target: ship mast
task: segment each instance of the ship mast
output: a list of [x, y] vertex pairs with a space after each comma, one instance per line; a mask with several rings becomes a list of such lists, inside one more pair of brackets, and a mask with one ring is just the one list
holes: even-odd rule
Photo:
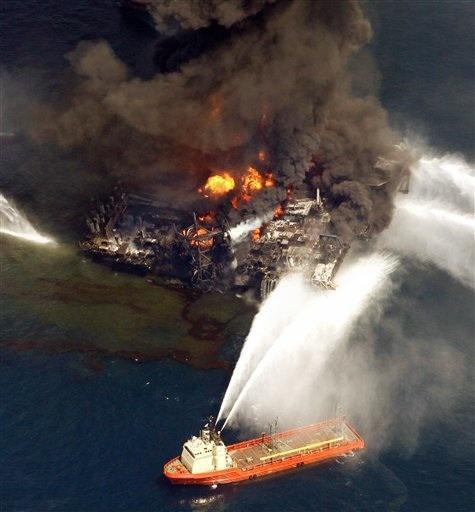
[[269, 425], [269, 432], [270, 444], [269, 449], [274, 450], [276, 446], [275, 440], [277, 432], [278, 424], [278, 418], [277, 416], [272, 424], [271, 422], [267, 425]]

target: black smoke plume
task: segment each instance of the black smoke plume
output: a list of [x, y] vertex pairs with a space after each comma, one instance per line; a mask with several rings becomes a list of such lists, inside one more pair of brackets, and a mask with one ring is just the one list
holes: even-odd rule
[[387, 169], [383, 172], [375, 166], [378, 158], [394, 159], [393, 148], [397, 139], [388, 126], [385, 112], [374, 96], [354, 92], [352, 69], [357, 69], [360, 82], [366, 60], [358, 61], [358, 52], [372, 37], [371, 26], [357, 1], [280, 0], [157, 0], [152, 2], [152, 13], [163, 38], [220, 28], [216, 44], [208, 44], [201, 53], [190, 49], [191, 57], [182, 51], [182, 64], [173, 66], [173, 71], [163, 70], [148, 80], [133, 77], [105, 42], [83, 42], [67, 57], [79, 79], [74, 93], [61, 109], [43, 109], [36, 133], [39, 137], [51, 138], [68, 151], [81, 151], [82, 157], [101, 164], [107, 171], [153, 188], [165, 199], [184, 203], [197, 199], [196, 189], [213, 170], [231, 168], [235, 173], [242, 172], [255, 160], [259, 149], [267, 154], [265, 166], [273, 171], [278, 187], [272, 193], [267, 190], [243, 208], [243, 214], [265, 212], [273, 208], [289, 186], [298, 194], [314, 193], [318, 185], [333, 208], [333, 222], [340, 233], [349, 239], [369, 228], [373, 231], [384, 229], [389, 223], [398, 173]]

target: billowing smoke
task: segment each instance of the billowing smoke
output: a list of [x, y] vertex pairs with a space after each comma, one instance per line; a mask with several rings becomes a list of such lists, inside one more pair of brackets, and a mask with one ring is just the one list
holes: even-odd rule
[[423, 262], [432, 264], [448, 272], [465, 285], [475, 287], [474, 269], [475, 265], [475, 221], [474, 216], [475, 170], [460, 157], [446, 155], [442, 157], [423, 157], [413, 167], [409, 195], [398, 197], [394, 217], [389, 229], [382, 234], [379, 241], [382, 246], [403, 254], [414, 257]]
[[326, 364], [335, 350], [347, 340], [356, 321], [365, 311], [369, 305], [382, 300], [391, 289], [389, 276], [397, 266], [397, 260], [392, 256], [376, 254], [360, 258], [342, 268], [337, 277], [338, 288], [334, 291], [309, 289], [301, 276], [291, 276], [282, 282], [264, 304], [256, 317], [243, 349], [221, 407], [219, 418], [227, 418], [226, 423], [242, 426], [263, 425], [278, 415], [282, 426], [290, 427], [312, 415], [317, 420], [319, 403], [317, 398], [323, 383], [321, 375]]
[[[128, 180], [145, 183], [174, 203], [196, 199], [196, 188], [212, 170], [230, 168], [239, 175], [251, 163], [273, 171], [279, 193], [262, 190], [251, 203], [240, 206], [258, 216], [273, 208], [289, 186], [297, 193], [312, 193], [320, 185], [335, 209], [334, 225], [346, 238], [361, 233], [367, 227], [378, 232], [389, 224], [397, 172], [387, 171], [381, 186], [381, 174], [374, 165], [379, 156], [390, 158], [396, 138], [388, 127], [385, 112], [371, 93], [372, 85], [362, 86], [362, 69], [367, 61], [358, 57], [358, 52], [372, 37], [371, 27], [357, 1], [334, 2], [311, 0], [239, 0], [227, 1], [157, 0], [153, 5], [153, 12], [163, 37], [171, 33], [175, 39], [194, 30], [213, 30], [217, 25], [225, 34], [198, 54], [183, 55], [176, 71], [160, 73], [148, 80], [133, 77], [105, 42], [82, 42], [68, 57], [73, 70], [81, 79], [65, 107], [41, 112], [41, 121], [34, 126], [37, 138], [52, 137], [67, 150], [81, 149], [81, 155], [96, 165], [98, 161], [108, 170]], [[352, 69], [358, 69], [358, 97], [355, 93]], [[266, 155], [264, 161], [255, 163], [259, 151]]]
[[185, 29], [198, 29], [216, 23], [225, 27], [230, 27], [243, 20], [258, 13], [268, 4], [272, 4], [276, 0], [236, 0], [232, 1], [226, 0], [155, 0], [151, 2], [151, 11], [158, 28], [162, 30], [169, 28], [171, 23], [176, 23]]

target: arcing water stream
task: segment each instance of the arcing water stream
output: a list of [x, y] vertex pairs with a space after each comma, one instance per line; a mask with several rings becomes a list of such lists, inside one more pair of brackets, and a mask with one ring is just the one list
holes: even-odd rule
[[302, 403], [312, 403], [313, 392], [320, 384], [319, 375], [333, 350], [346, 341], [355, 322], [376, 299], [381, 299], [390, 290], [389, 277], [397, 266], [397, 259], [387, 254], [372, 254], [358, 259], [345, 265], [338, 274], [336, 290], [311, 290], [300, 276], [289, 276], [281, 282], [262, 307], [252, 326], [223, 401], [217, 420], [227, 418], [225, 424], [252, 424], [255, 415], [259, 417], [259, 423], [272, 421], [277, 413], [281, 424], [290, 425], [298, 419], [298, 411]]
[[[218, 420], [226, 419], [223, 425], [252, 425], [258, 417], [260, 424], [270, 421], [278, 414], [281, 422], [290, 425], [299, 419], [300, 404], [312, 404], [314, 396], [324, 384], [321, 377], [325, 365], [333, 351], [347, 340], [356, 321], [369, 307], [390, 291], [389, 276], [397, 265], [396, 258], [382, 254], [373, 254], [346, 265], [337, 276], [337, 287], [336, 291], [310, 290], [300, 275], [290, 275], [284, 278], [262, 306], [252, 325], [219, 411]], [[409, 194], [397, 197], [393, 222], [378, 240], [380, 247], [434, 264], [467, 285], [474, 286], [474, 218], [475, 180], [473, 167], [459, 157], [449, 155], [440, 158], [424, 156], [413, 166]]]
[[475, 226], [474, 215], [475, 181], [475, 169], [459, 157], [447, 155], [439, 158], [422, 157], [412, 169], [409, 195], [400, 195], [396, 201], [396, 209], [391, 225], [380, 237], [381, 246], [399, 253], [414, 257], [423, 262], [429, 262], [444, 270], [466, 285], [474, 287], [474, 261], [475, 247], [474, 234]]
[[265, 223], [272, 219], [273, 215], [273, 212], [269, 212], [267, 215], [246, 220], [233, 227], [229, 231], [229, 235], [233, 244], [240, 242], [254, 230], [259, 228]]
[[[53, 240], [40, 234], [32, 225], [5, 196], [0, 192], [0, 233], [24, 239], [28, 241], [40, 244], [44, 244], [53, 242]], [[5, 83], [4, 71], [0, 68], [0, 161], [3, 157], [3, 141], [4, 137], [10, 137], [15, 135], [7, 129], [5, 98]]]
[[424, 156], [415, 164], [411, 170], [410, 189], [410, 197], [417, 197], [421, 199], [426, 199], [430, 201], [437, 200], [451, 206], [456, 207], [463, 211], [473, 212], [475, 197], [475, 169], [470, 165], [461, 157], [454, 155], [445, 155], [441, 157], [432, 157]]
[[4, 195], [0, 193], [0, 233], [6, 234], [32, 242], [42, 244], [52, 243], [53, 239], [40, 234], [32, 225], [7, 199]]

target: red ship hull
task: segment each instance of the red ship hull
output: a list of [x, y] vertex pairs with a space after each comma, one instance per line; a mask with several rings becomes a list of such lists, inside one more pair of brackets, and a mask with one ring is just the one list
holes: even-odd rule
[[[308, 449], [294, 455], [283, 456], [286, 452], [265, 457], [269, 461], [243, 467], [234, 467], [219, 471], [214, 471], [207, 473], [192, 474], [180, 463], [180, 457], [170, 460], [164, 467], [164, 475], [174, 484], [201, 485], [227, 484], [247, 480], [251, 480], [301, 467], [305, 465], [318, 463], [334, 459], [364, 448], [364, 441], [351, 426], [345, 423], [352, 435], [351, 442], [345, 440], [337, 445], [323, 449], [315, 450]], [[325, 428], [332, 425], [336, 420], [329, 421], [291, 430], [278, 434], [278, 439], [287, 439], [300, 434], [305, 434], [310, 431]], [[228, 451], [232, 455], [256, 446], [260, 446], [265, 442], [269, 441], [270, 435], [235, 444], [228, 447]]]

